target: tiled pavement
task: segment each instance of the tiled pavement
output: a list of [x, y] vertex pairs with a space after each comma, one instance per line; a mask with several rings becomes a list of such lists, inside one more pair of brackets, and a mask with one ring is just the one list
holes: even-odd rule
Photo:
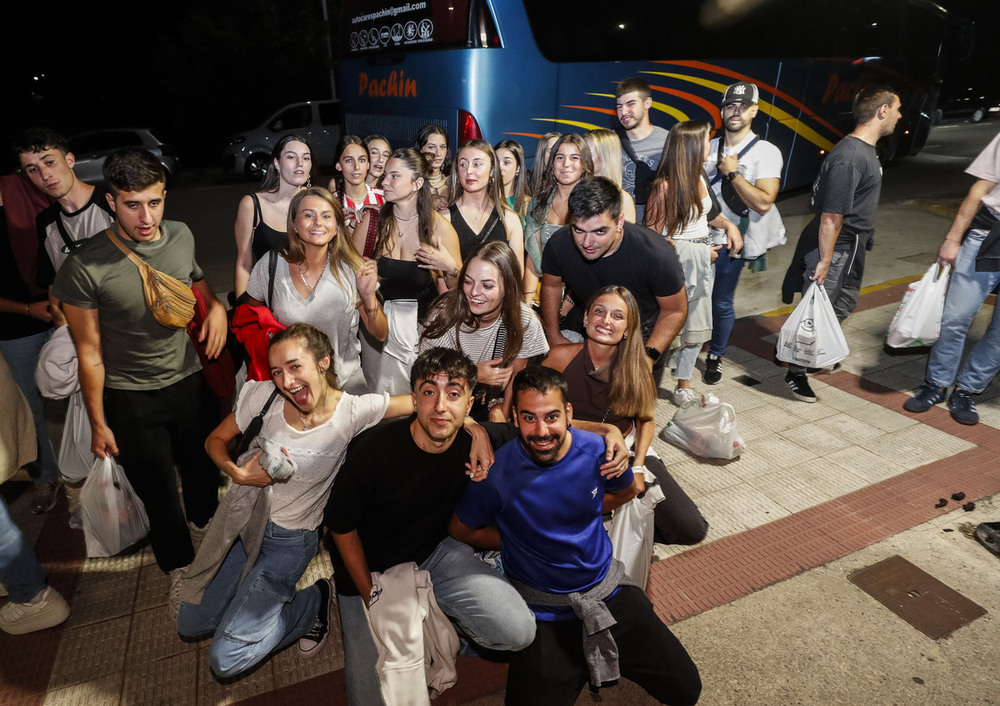
[[[882, 346], [886, 327], [906, 285], [899, 283], [864, 293], [860, 309], [844, 325], [852, 353], [839, 373], [812, 378], [820, 402], [810, 405], [793, 400], [783, 382], [784, 369], [772, 363], [773, 343], [784, 315], [760, 316], [739, 321], [725, 366], [723, 383], [709, 390], [734, 406], [748, 449], [740, 459], [727, 463], [702, 461], [658, 440], [654, 442], [675, 477], [697, 502], [712, 525], [706, 542], [691, 548], [658, 547], [647, 590], [662, 617], [674, 622], [716, 607], [901, 532], [954, 508], [934, 509], [937, 499], [962, 490], [971, 501], [1000, 491], [1000, 469], [994, 460], [1000, 448], [1000, 391], [995, 383], [979, 400], [982, 424], [966, 428], [952, 421], [943, 405], [919, 416], [901, 410], [906, 394], [923, 378], [924, 353], [889, 354]], [[49, 516], [35, 517], [27, 513], [28, 484], [14, 480], [1, 489], [45, 564], [51, 581], [70, 601], [74, 613], [64, 627], [17, 638], [0, 634], [0, 704], [284, 704], [316, 699], [321, 703], [344, 703], [341, 642], [335, 640], [313, 660], [300, 659], [293, 648], [276, 656], [247, 677], [222, 684], [207, 671], [207, 641], [185, 644], [173, 632], [165, 604], [166, 582], [147, 549], [128, 557], [85, 561], [81, 534], [66, 527], [65, 500]], [[436, 702], [443, 704], [465, 703], [502, 688], [504, 667], [463, 657], [459, 685]], [[308, 585], [331, 568], [325, 552], [314, 561], [300, 585]], [[657, 413], [660, 426], [672, 417], [674, 406], [662, 400]], [[993, 310], [988, 307], [976, 321], [971, 339], [977, 339]]]

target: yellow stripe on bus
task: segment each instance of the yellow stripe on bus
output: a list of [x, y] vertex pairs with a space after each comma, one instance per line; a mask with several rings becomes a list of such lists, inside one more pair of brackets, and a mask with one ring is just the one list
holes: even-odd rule
[[[690, 119], [689, 115], [678, 109], [661, 102], [653, 101], [652, 106], [659, 110], [668, 114], [675, 118], [679, 122], [683, 122]], [[587, 95], [604, 98], [615, 98], [614, 94], [591, 93], [587, 93]]]
[[531, 120], [555, 123], [568, 125], [588, 130], [599, 129], [601, 126], [589, 123], [578, 121], [549, 118], [531, 118]]
[[[824, 150], [830, 150], [834, 147], [834, 143], [823, 137], [804, 123], [785, 111], [761, 99], [759, 105], [761, 111], [784, 124], [805, 139]], [[726, 88], [727, 84], [696, 77], [680, 74], [665, 72], [643, 72], [650, 74], [664, 76], [697, 84], [711, 89], [723, 94]], [[653, 103], [657, 108], [661, 104]]]

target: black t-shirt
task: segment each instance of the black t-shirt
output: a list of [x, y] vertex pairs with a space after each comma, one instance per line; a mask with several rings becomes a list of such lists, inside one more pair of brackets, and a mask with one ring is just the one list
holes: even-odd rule
[[572, 294], [575, 301], [582, 307], [597, 290], [608, 285], [625, 286], [635, 296], [639, 307], [644, 334], [648, 335], [659, 315], [659, 306], [655, 298], [675, 295], [685, 287], [684, 274], [675, 248], [660, 235], [643, 226], [625, 223], [623, 239], [617, 250], [612, 254], [594, 261], [587, 261], [576, 248], [569, 224], [554, 233], [547, 242], [543, 254], [542, 271], [560, 278]]
[[[6, 215], [4, 207], [0, 206], [0, 296], [13, 301], [27, 303], [46, 300], [48, 296], [40, 295], [33, 297], [19, 270], [10, 241]], [[52, 324], [20, 313], [0, 312], [0, 340], [14, 340], [41, 333], [51, 328]]]
[[843, 228], [851, 233], [863, 236], [873, 234], [882, 178], [882, 169], [874, 146], [849, 135], [839, 142], [826, 158], [813, 185], [812, 210], [817, 215], [824, 213], [844, 215]]
[[[411, 418], [385, 421], [361, 434], [354, 440], [335, 482], [326, 508], [325, 525], [334, 532], [343, 534], [357, 529], [370, 571], [382, 572], [400, 563], [412, 561], [418, 564], [426, 560], [446, 535], [451, 515], [468, 482], [465, 466], [471, 449], [471, 436], [462, 430], [448, 449], [440, 454], [427, 453], [416, 446], [410, 431]], [[358, 595], [358, 591], [337, 551], [331, 553], [337, 592], [346, 596]], [[514, 436], [512, 425], [486, 423], [485, 427], [495, 449]]]

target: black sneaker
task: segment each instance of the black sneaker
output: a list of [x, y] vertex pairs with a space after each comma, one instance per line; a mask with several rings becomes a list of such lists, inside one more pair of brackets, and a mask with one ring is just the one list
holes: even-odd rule
[[928, 411], [935, 405], [945, 400], [947, 393], [947, 389], [925, 382], [917, 389], [911, 397], [904, 402], [903, 406], [904, 410], [915, 413], [922, 413]]
[[722, 378], [722, 373], [721, 358], [708, 353], [705, 362], [705, 369], [703, 375], [703, 383], [710, 385], [715, 385], [720, 383]]
[[948, 406], [953, 419], [963, 425], [976, 425], [979, 421], [979, 417], [974, 400], [969, 392], [956, 387], [948, 400]]
[[795, 398], [801, 401], [809, 403], [816, 403], [817, 398], [810, 386], [807, 377], [805, 373], [788, 373], [785, 377], [785, 381]]
[[330, 613], [333, 603], [331, 599], [332, 590], [329, 579], [319, 579], [314, 585], [320, 590], [320, 604], [317, 616], [310, 631], [298, 640], [298, 648], [303, 656], [310, 657], [320, 652], [329, 636]]

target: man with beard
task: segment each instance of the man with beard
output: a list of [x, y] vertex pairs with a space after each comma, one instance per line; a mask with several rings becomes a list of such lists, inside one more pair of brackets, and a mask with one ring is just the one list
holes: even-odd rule
[[723, 217], [738, 225], [743, 238], [743, 247], [736, 257], [731, 257], [728, 248], [718, 250], [712, 294], [712, 311], [713, 331], [707, 354], [703, 379], [706, 384], [715, 385], [722, 380], [721, 359], [725, 354], [735, 320], [734, 296], [740, 275], [745, 266], [755, 272], [765, 271], [767, 250], [786, 241], [784, 225], [774, 204], [779, 191], [783, 159], [780, 151], [776, 146], [753, 133], [750, 127], [758, 112], [759, 92], [755, 84], [739, 81], [726, 89], [721, 105], [723, 134], [712, 140], [707, 174], [711, 186], [717, 196]]
[[520, 436], [499, 449], [488, 479], [467, 487], [448, 528], [453, 537], [480, 549], [500, 550], [503, 570], [536, 615], [536, 638], [529, 647], [511, 656], [506, 693], [506, 704], [572, 705], [589, 676], [592, 689], [627, 676], [664, 704], [696, 704], [702, 687], [697, 668], [679, 641], [659, 619], [642, 589], [631, 583], [619, 561], [612, 559], [612, 546], [602, 523], [602, 514], [620, 506], [636, 495], [631, 471], [611, 480], [600, 474], [603, 445], [599, 437], [577, 429], [570, 431], [573, 409], [567, 401], [567, 384], [561, 373], [543, 366], [523, 369], [513, 380], [515, 421]]
[[617, 131], [622, 144], [623, 159], [622, 188], [634, 197], [636, 208], [636, 223], [642, 224], [650, 185], [657, 168], [669, 131], [652, 124], [648, 115], [652, 105], [651, 88], [643, 78], [629, 77], [620, 82], [616, 89], [616, 113], [622, 128]]

